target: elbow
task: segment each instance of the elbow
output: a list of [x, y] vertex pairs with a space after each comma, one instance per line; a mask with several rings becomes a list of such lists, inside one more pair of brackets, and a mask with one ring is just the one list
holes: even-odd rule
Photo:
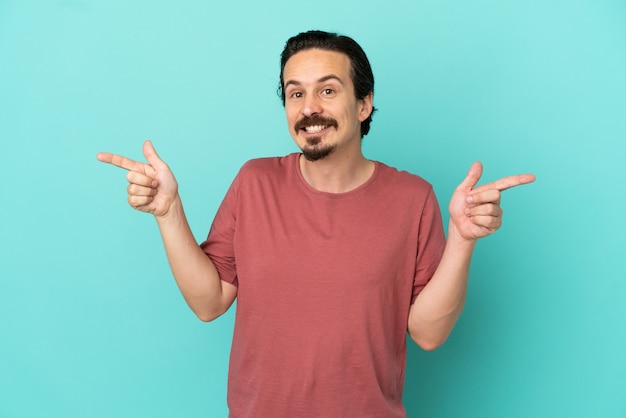
[[202, 302], [193, 304], [188, 301], [189, 306], [199, 319], [203, 322], [210, 322], [216, 319], [228, 311], [234, 301], [236, 296], [236, 292], [231, 292], [229, 297], [216, 300], [211, 303]]
[[417, 333], [409, 331], [409, 335], [414, 342], [422, 349], [425, 351], [433, 351], [443, 345], [447, 339], [448, 334], [442, 335], [431, 335], [429, 336], [425, 335], [421, 335]]
[[218, 317], [220, 316], [218, 315], [210, 315], [206, 313], [196, 313], [197, 318], [201, 321], [207, 323], [212, 321]]
[[460, 314], [460, 310], [441, 316], [426, 320], [425, 319], [417, 320], [418, 316], [414, 313], [410, 317], [408, 327], [408, 332], [412, 340], [421, 348], [426, 351], [432, 351], [440, 347], [445, 343], [453, 329]]
[[201, 311], [197, 310], [193, 310], [199, 320], [207, 323], [212, 321], [216, 319], [225, 313], [226, 309], [216, 309], [212, 310], [205, 310]]
[[446, 339], [445, 338], [439, 339], [417, 339], [413, 338], [413, 340], [419, 347], [425, 351], [433, 351], [440, 347], [444, 343]]

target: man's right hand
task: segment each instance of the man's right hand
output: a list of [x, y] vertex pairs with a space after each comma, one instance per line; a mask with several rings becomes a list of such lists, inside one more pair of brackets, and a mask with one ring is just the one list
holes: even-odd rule
[[152, 214], [156, 217], [166, 216], [178, 196], [178, 183], [166, 163], [159, 158], [151, 142], [147, 139], [143, 146], [143, 153], [149, 164], [142, 163], [119, 155], [103, 152], [97, 155], [97, 160], [128, 170], [127, 179], [130, 183], [127, 189], [128, 193], [128, 202], [134, 209]]

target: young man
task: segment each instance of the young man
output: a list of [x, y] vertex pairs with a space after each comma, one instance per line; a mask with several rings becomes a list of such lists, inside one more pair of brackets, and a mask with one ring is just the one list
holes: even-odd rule
[[469, 265], [476, 240], [497, 230], [501, 224], [500, 191], [535, 180], [533, 175], [512, 176], [475, 188], [483, 168], [476, 162], [451, 198], [448, 237], [444, 238], [439, 208], [431, 186], [421, 178], [364, 158], [360, 142], [369, 129], [372, 114], [374, 79], [365, 53], [351, 38], [315, 31], [299, 34], [288, 41], [282, 55], [280, 87], [291, 136], [301, 151], [284, 157], [252, 160], [244, 165], [234, 181], [216, 215], [207, 240], [198, 247], [187, 224], [174, 176], [148, 141], [144, 145], [145, 164], [105, 152], [97, 158], [128, 170], [130, 206], [155, 215], [176, 282], [192, 310], [205, 322], [224, 314], [237, 296], [238, 302], [230, 364], [228, 401], [231, 417], [405, 417], [402, 401], [406, 355], [406, 331], [423, 349], [432, 350], [444, 342], [460, 315], [465, 298]]

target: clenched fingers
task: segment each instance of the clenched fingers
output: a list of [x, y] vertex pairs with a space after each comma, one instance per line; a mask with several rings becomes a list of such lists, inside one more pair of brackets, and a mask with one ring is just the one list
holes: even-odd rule
[[466, 207], [465, 214], [472, 217], [481, 216], [502, 217], [503, 211], [499, 205], [493, 204], [485, 204], [477, 206], [471, 207]]
[[501, 197], [501, 192], [497, 189], [487, 189], [485, 190], [476, 192], [474, 191], [466, 197], [466, 203], [469, 205], [478, 205], [488, 203], [492, 203], [499, 204]]
[[156, 188], [143, 186], [136, 184], [129, 184], [128, 188], [127, 186], [127, 191], [129, 195], [140, 196], [154, 196], [158, 193]]
[[147, 211], [146, 206], [151, 203], [158, 192], [157, 185], [158, 187], [158, 181], [142, 172], [132, 170], [127, 173], [127, 179], [130, 183], [127, 188], [128, 200], [129, 205], [135, 209], [142, 211]]
[[495, 217], [497, 216], [491, 216], [479, 215], [471, 217], [471, 222], [477, 226], [487, 229], [489, 232], [493, 232], [499, 228], [502, 224], [502, 216]]
[[152, 177], [149, 176], [144, 173], [136, 171], [128, 171], [126, 178], [130, 184], [136, 184], [141, 186], [150, 187], [156, 188], [158, 185], [158, 181]]
[[142, 208], [152, 202], [154, 198], [151, 196], [128, 195], [128, 202], [131, 207], [138, 210], [142, 210]]

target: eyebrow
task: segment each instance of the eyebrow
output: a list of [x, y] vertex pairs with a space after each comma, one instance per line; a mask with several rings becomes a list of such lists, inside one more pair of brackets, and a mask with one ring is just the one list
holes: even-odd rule
[[[341, 78], [333, 74], [329, 74], [317, 80], [317, 83], [323, 83], [330, 80], [334, 80], [338, 81], [341, 85], [345, 85]], [[284, 88], [286, 88], [291, 85], [299, 86], [303, 84], [296, 80], [289, 80], [285, 83]]]

